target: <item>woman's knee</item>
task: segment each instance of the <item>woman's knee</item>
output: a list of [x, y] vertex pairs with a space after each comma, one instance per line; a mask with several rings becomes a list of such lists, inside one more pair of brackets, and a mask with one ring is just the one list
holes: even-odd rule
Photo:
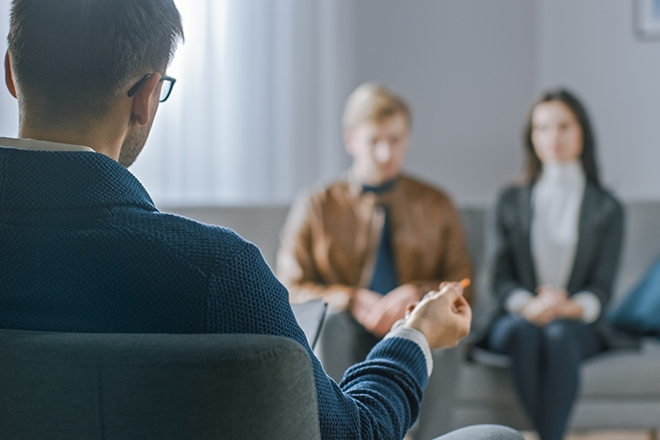
[[575, 358], [574, 361], [579, 361], [581, 349], [581, 328], [584, 324], [577, 321], [567, 320], [556, 320], [545, 326], [543, 330], [544, 340], [544, 346], [546, 357], [550, 360], [557, 357], [567, 360]]
[[546, 325], [543, 329], [544, 336], [547, 341], [565, 344], [569, 343], [572, 341], [578, 341], [580, 337], [581, 327], [585, 325], [579, 321], [571, 320], [562, 320], [553, 321]]
[[542, 338], [542, 334], [540, 328], [521, 317], [516, 317], [517, 319], [512, 323], [510, 332], [511, 332], [510, 336], [512, 343], [518, 346], [522, 346], [527, 347], [531, 345], [535, 346], [538, 345]]
[[540, 344], [542, 336], [539, 328], [520, 316], [514, 315], [506, 315], [497, 320], [491, 331], [490, 336], [491, 346], [498, 351], [508, 351], [521, 349], [526, 350], [532, 349]]
[[552, 352], [557, 352], [564, 356], [568, 356], [573, 355], [580, 359], [586, 358], [594, 355], [601, 351], [603, 345], [596, 331], [590, 326], [580, 321], [572, 320], [556, 320], [547, 325], [544, 331], [545, 340], [544, 345], [549, 355]]

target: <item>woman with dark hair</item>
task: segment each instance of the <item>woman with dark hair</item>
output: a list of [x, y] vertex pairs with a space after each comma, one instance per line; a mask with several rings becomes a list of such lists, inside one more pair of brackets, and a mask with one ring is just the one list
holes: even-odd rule
[[513, 381], [520, 400], [542, 440], [558, 440], [563, 437], [579, 385], [579, 367], [582, 360], [605, 349], [600, 330], [602, 314], [610, 299], [622, 242], [623, 211], [620, 203], [600, 185], [595, 158], [595, 139], [585, 108], [572, 94], [564, 90], [546, 92], [531, 109], [525, 133], [525, 147], [528, 158], [526, 184], [506, 188], [501, 194], [497, 206], [497, 247], [494, 271], [494, 288], [501, 312], [489, 328], [488, 345], [494, 350], [511, 356]]

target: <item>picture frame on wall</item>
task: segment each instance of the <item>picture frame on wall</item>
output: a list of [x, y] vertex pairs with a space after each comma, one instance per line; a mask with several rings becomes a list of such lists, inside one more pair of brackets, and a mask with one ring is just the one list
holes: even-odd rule
[[660, 0], [634, 0], [634, 31], [638, 38], [644, 40], [660, 40]]

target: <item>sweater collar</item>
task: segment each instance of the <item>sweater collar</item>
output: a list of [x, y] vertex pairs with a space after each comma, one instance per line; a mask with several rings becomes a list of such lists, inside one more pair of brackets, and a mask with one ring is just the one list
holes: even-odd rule
[[[102, 154], [90, 152], [83, 147], [74, 151], [68, 150], [46, 151], [14, 147], [23, 142], [7, 142], [3, 139], [0, 143], [0, 209], [64, 209], [102, 207], [129, 205], [138, 206], [151, 211], [156, 211], [153, 201], [138, 180], [123, 166], [114, 160]], [[40, 140], [36, 146], [45, 146]], [[10, 148], [5, 147], [4, 143], [11, 143]]]
[[77, 151], [94, 152], [96, 151], [87, 146], [68, 144], [47, 141], [22, 138], [12, 138], [0, 137], [0, 145], [8, 147], [26, 150], [43, 151]]
[[542, 173], [537, 183], [537, 186], [551, 188], [574, 188], [579, 189], [584, 186], [585, 174], [580, 161], [570, 161], [572, 162], [552, 163], [544, 164]]

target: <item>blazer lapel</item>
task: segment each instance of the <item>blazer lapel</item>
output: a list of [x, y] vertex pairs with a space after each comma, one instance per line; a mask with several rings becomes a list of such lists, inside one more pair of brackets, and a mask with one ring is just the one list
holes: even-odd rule
[[526, 257], [521, 260], [521, 275], [524, 281], [526, 278], [534, 290], [537, 285], [537, 278], [531, 248], [531, 222], [533, 213], [532, 198], [532, 192], [533, 184], [529, 184], [521, 188], [519, 195], [518, 206], [520, 230], [522, 235], [520, 237], [518, 254]]
[[587, 270], [587, 265], [590, 260], [589, 256], [593, 254], [594, 240], [594, 221], [593, 214], [595, 213], [597, 198], [598, 196], [594, 186], [588, 181], [587, 181], [580, 211], [580, 215], [578, 227], [578, 242], [573, 264], [573, 268], [569, 280], [567, 288], [569, 294], [574, 293], [577, 288], [584, 283], [583, 279]]

